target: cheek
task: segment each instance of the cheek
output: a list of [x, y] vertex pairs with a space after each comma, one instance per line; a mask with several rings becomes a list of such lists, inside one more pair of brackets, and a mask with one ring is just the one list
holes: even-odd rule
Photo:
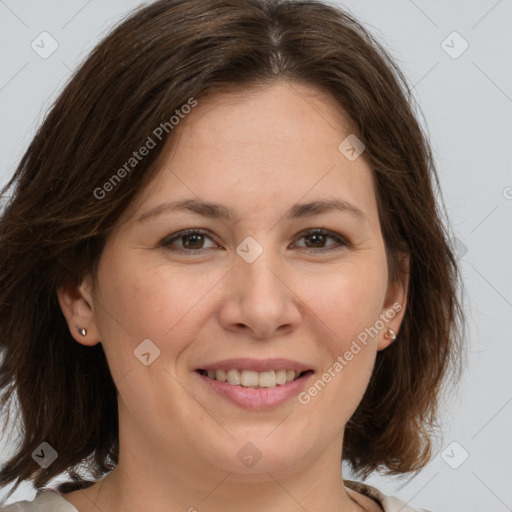
[[323, 331], [332, 358], [349, 349], [352, 340], [356, 339], [359, 335], [372, 327], [378, 319], [385, 298], [387, 275], [385, 263], [375, 258], [368, 258], [338, 269], [322, 279], [315, 282], [313, 287], [310, 280], [304, 290], [305, 303], [311, 308], [312, 313], [311, 318]]
[[149, 339], [160, 351], [160, 362], [173, 365], [177, 357], [190, 341], [196, 309], [219, 280], [221, 276], [204, 273], [199, 280], [189, 272], [169, 271], [168, 265], [141, 258], [129, 259], [113, 252], [101, 262], [98, 274], [101, 285], [101, 295], [97, 296], [98, 307], [96, 317], [100, 333], [113, 375], [123, 374], [139, 362], [134, 358], [134, 351], [144, 340]]
[[311, 317], [314, 324], [312, 328], [318, 341], [317, 348], [322, 367], [310, 384], [299, 397], [300, 403], [312, 408], [329, 424], [333, 435], [338, 429], [340, 424], [345, 424], [353, 414], [362, 398], [370, 380], [375, 360], [378, 331], [371, 330], [379, 316], [383, 293], [381, 281], [377, 274], [373, 275], [367, 274], [367, 279], [362, 279], [360, 274], [353, 272], [341, 275], [330, 283], [325, 293], [313, 296], [310, 302], [315, 304]]

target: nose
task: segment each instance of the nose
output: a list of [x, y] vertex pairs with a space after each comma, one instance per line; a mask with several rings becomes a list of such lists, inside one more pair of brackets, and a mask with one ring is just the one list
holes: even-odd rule
[[299, 325], [301, 317], [300, 310], [300, 300], [293, 291], [289, 269], [287, 269], [278, 256], [271, 256], [271, 250], [264, 250], [260, 256], [250, 263], [238, 256], [235, 259], [233, 268], [226, 283], [227, 291], [220, 315], [220, 321], [224, 329], [234, 332], [245, 331], [244, 334], [253, 338], [266, 339], [292, 332]]

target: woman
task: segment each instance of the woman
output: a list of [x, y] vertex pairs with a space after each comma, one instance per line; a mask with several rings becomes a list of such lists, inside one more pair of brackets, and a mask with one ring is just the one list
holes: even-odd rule
[[[410, 506], [363, 483], [342, 479], [342, 459], [363, 479], [376, 470], [398, 475], [418, 472], [431, 458], [437, 403], [446, 375], [456, 375], [460, 365], [463, 314], [457, 292], [459, 273], [434, 196], [437, 178], [429, 145], [414, 115], [411, 94], [400, 71], [374, 38], [349, 14], [321, 2], [160, 0], [133, 13], [96, 47], [55, 103], [5, 190], [17, 184], [0, 220], [0, 328], [4, 357], [0, 371], [3, 410], [16, 389], [24, 424], [22, 444], [0, 473], [1, 485], [31, 481], [39, 492], [35, 499], [3, 510], [115, 511], [234, 510], [411, 511]], [[67, 470], [72, 480], [53, 489], [46, 484]]]

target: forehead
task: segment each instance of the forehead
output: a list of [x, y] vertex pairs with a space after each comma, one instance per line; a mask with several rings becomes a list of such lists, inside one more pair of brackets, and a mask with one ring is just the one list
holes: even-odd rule
[[188, 137], [193, 138], [207, 145], [213, 145], [220, 137], [227, 145], [218, 149], [229, 149], [230, 145], [247, 146], [266, 144], [271, 145], [280, 144], [282, 149], [288, 144], [295, 149], [299, 143], [308, 147], [314, 144], [320, 151], [325, 144], [330, 144], [329, 135], [337, 140], [343, 135], [351, 134], [351, 121], [336, 100], [327, 92], [310, 85], [293, 82], [278, 82], [270, 85], [253, 86], [249, 89], [211, 94], [199, 99], [196, 107], [178, 126], [178, 132], [188, 131]]
[[246, 91], [213, 94], [199, 99], [198, 104], [175, 128], [161, 162], [161, 169], [150, 184], [143, 203], [139, 202], [137, 210], [146, 210], [164, 201], [195, 198], [241, 207], [239, 214], [249, 213], [262, 215], [262, 205], [267, 210], [291, 205], [296, 202], [322, 198], [350, 198], [369, 216], [376, 214], [372, 172], [364, 158], [360, 157], [351, 162], [338, 147], [351, 133], [350, 122], [334, 98], [319, 89], [301, 84], [284, 82]]

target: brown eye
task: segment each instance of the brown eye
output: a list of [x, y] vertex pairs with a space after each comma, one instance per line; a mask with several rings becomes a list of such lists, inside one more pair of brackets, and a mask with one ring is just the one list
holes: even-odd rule
[[203, 240], [204, 235], [200, 234], [194, 234], [190, 235], [182, 235], [180, 238], [187, 241], [184, 244], [185, 248], [190, 249], [200, 249], [203, 248], [198, 246], [201, 245], [204, 243], [204, 238]]
[[[318, 252], [323, 252], [340, 249], [341, 247], [350, 245], [345, 239], [339, 235], [322, 229], [313, 229], [303, 233], [301, 237], [302, 238], [309, 241], [306, 244], [307, 252], [313, 253]], [[338, 243], [325, 246], [326, 242], [329, 238], [334, 240]]]
[[[174, 234], [169, 238], [164, 239], [161, 243], [162, 246], [170, 250], [178, 253], [193, 254], [201, 254], [205, 250], [214, 247], [204, 247], [206, 240], [212, 240], [212, 238], [206, 231], [199, 229], [189, 229]], [[299, 239], [306, 240], [306, 246], [298, 246], [309, 253], [318, 253], [337, 250], [350, 245], [345, 239], [338, 234], [321, 229], [312, 229], [302, 233]], [[326, 245], [329, 239], [335, 240], [336, 243], [332, 244]]]
[[[197, 229], [190, 229], [175, 234], [161, 242], [161, 245], [173, 251], [181, 253], [200, 253], [207, 248], [203, 247], [206, 239], [212, 239], [205, 231]], [[181, 246], [176, 246], [174, 242], [178, 242]]]
[[321, 234], [317, 233], [313, 233], [304, 237], [305, 239], [310, 241], [312, 245], [307, 247], [319, 248], [320, 244], [323, 248], [323, 244], [325, 244], [327, 238], [329, 238], [328, 235]]

